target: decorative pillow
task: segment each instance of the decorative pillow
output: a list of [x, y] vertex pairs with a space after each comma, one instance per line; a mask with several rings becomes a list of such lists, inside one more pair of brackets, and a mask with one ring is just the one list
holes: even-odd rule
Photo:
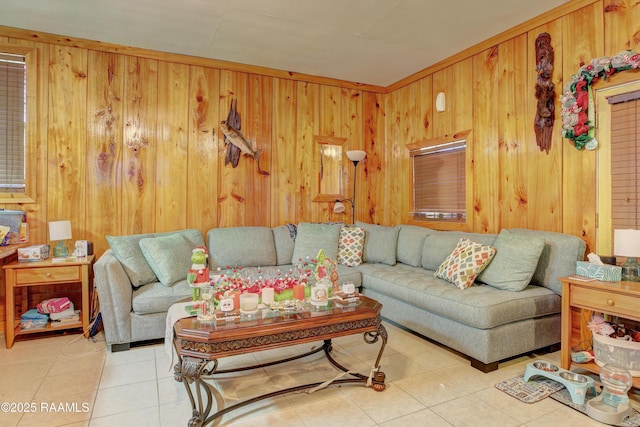
[[371, 263], [381, 263], [394, 266], [396, 263], [396, 254], [399, 230], [399, 227], [391, 226], [383, 226], [358, 222], [357, 221], [356, 226], [364, 228], [365, 232], [365, 242], [363, 254], [363, 261]]
[[434, 230], [425, 227], [409, 225], [401, 225], [399, 230], [397, 249], [397, 261], [409, 265], [416, 267], [420, 266], [423, 252], [424, 243], [426, 236], [435, 232]]
[[298, 226], [293, 255], [291, 261], [292, 264], [297, 264], [300, 260], [311, 259], [315, 258], [320, 250], [323, 249], [326, 256], [332, 260], [336, 260], [338, 255], [338, 246], [341, 224], [322, 224], [301, 222]]
[[139, 243], [142, 252], [149, 265], [161, 283], [166, 286], [169, 286], [180, 280], [186, 279], [187, 273], [190, 267], [192, 251], [196, 246], [185, 236], [181, 234], [171, 234], [162, 236], [141, 239]]
[[465, 289], [471, 286], [477, 276], [489, 263], [494, 256], [496, 251], [493, 247], [473, 242], [466, 238], [461, 238], [456, 247], [440, 266], [434, 274], [435, 277], [445, 280], [454, 284], [461, 289]]
[[361, 264], [362, 260], [365, 236], [365, 232], [363, 228], [359, 227], [354, 227], [346, 226], [341, 228], [340, 233], [340, 238], [338, 252], [338, 263], [351, 267], [353, 267]]
[[209, 268], [244, 267], [255, 267], [276, 265], [277, 259], [273, 233], [270, 228], [262, 226], [240, 226], [238, 227], [224, 227], [211, 229], [207, 233], [207, 246], [209, 250]]
[[520, 235], [505, 229], [501, 231], [494, 243], [497, 253], [489, 266], [478, 276], [477, 280], [495, 288], [513, 291], [521, 291], [530, 283], [545, 245], [545, 241], [538, 238]]
[[139, 243], [141, 239], [151, 237], [154, 235], [150, 233], [148, 234], [141, 234], [122, 236], [111, 236], [107, 235], [106, 239], [115, 257], [122, 265], [131, 282], [133, 287], [139, 287], [143, 285], [157, 281], [157, 277], [147, 262], [140, 248]]
[[297, 231], [297, 227], [294, 223], [272, 228], [272, 229], [276, 252], [277, 265], [282, 265], [291, 264]]

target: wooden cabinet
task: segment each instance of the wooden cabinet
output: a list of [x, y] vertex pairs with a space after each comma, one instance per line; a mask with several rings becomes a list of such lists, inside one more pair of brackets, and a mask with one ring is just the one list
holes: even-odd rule
[[[592, 339], [591, 333], [587, 327], [587, 323], [594, 313], [602, 313], [636, 321], [640, 321], [640, 282], [615, 282], [585, 281], [575, 276], [560, 278], [563, 286], [562, 297], [561, 351], [561, 368], [570, 370], [572, 347], [577, 346]], [[600, 369], [598, 365], [592, 362], [584, 364], [575, 364], [573, 365], [595, 373], [599, 373]], [[634, 388], [640, 388], [640, 377], [634, 377]]]
[[[6, 301], [5, 308], [6, 313], [5, 328], [6, 347], [11, 348], [17, 336], [25, 334], [33, 334], [56, 330], [61, 330], [82, 328], [86, 337], [88, 333], [90, 309], [90, 285], [93, 272], [92, 266], [94, 261], [94, 255], [81, 259], [53, 263], [51, 259], [40, 262], [14, 262], [5, 266], [5, 297]], [[45, 329], [23, 330], [19, 327], [21, 317], [16, 313], [15, 300], [15, 293], [20, 290], [28, 291], [30, 286], [50, 286], [54, 288], [58, 285], [77, 285], [80, 289], [80, 304], [74, 304], [76, 310], [80, 309], [80, 321], [68, 323], [58, 326], [54, 326], [50, 323]], [[26, 304], [29, 298], [25, 298], [19, 313], [27, 310]]]

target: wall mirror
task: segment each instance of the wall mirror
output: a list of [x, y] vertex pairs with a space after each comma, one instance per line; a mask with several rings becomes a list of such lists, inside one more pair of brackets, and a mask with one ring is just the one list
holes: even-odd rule
[[314, 145], [318, 151], [319, 155], [317, 180], [318, 182], [318, 193], [314, 200], [316, 202], [332, 202], [337, 199], [344, 198], [344, 172], [343, 155], [346, 138], [335, 137], [331, 136], [314, 136]]

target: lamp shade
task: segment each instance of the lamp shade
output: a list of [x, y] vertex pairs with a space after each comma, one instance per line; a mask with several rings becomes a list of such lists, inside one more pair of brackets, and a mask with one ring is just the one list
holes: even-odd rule
[[366, 152], [362, 150], [351, 150], [346, 152], [346, 154], [349, 159], [350, 160], [354, 162], [358, 162], [363, 160], [366, 156]]
[[346, 209], [344, 204], [341, 202], [337, 201], [334, 205], [333, 210], [334, 213], [343, 213], [345, 210]]
[[614, 232], [614, 255], [618, 256], [635, 257], [640, 257], [640, 230], [628, 229], [616, 229]]
[[71, 225], [70, 220], [63, 220], [61, 221], [53, 221], [48, 223], [49, 227], [49, 235], [51, 241], [58, 241], [71, 239], [72, 235]]

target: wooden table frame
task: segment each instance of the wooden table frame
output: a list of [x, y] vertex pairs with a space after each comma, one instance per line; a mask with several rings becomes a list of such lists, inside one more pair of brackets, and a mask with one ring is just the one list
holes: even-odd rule
[[[37, 262], [14, 262], [4, 266], [5, 274], [5, 298], [6, 304], [5, 335], [6, 345], [8, 349], [13, 346], [16, 336], [28, 334], [39, 334], [45, 332], [82, 328], [86, 338], [89, 333], [90, 299], [91, 284], [93, 275], [92, 267], [94, 259], [94, 254], [85, 258], [54, 263], [51, 259]], [[51, 285], [59, 285], [61, 284], [75, 284], [79, 286], [81, 291], [81, 306], [75, 308], [81, 310], [79, 321], [53, 327], [50, 322], [45, 329], [20, 330], [20, 319], [15, 319], [14, 292], [19, 289], [27, 289], [32, 286]]]
[[[174, 346], [178, 355], [178, 362], [174, 368], [175, 379], [184, 383], [193, 408], [193, 414], [188, 426], [204, 426], [231, 411], [267, 398], [317, 387], [322, 387], [323, 383], [306, 384], [261, 395], [225, 408], [218, 408], [219, 403], [216, 398], [216, 412], [210, 415], [217, 390], [205, 380], [215, 375], [261, 368], [291, 361], [322, 351], [330, 363], [345, 374], [346, 378], [336, 379], [330, 384], [363, 383], [379, 391], [385, 390], [385, 374], [379, 370], [380, 362], [388, 337], [387, 332], [381, 321], [380, 312], [382, 305], [372, 299], [362, 296], [358, 307], [311, 309], [304, 312], [274, 318], [243, 321], [230, 325], [223, 321], [209, 324], [198, 322], [195, 317], [180, 319], [174, 326]], [[332, 357], [332, 339], [363, 332], [365, 343], [372, 344], [381, 339], [381, 346], [373, 368], [368, 375], [352, 373]], [[218, 360], [223, 357], [319, 341], [324, 341], [323, 345], [303, 354], [267, 363], [231, 369], [218, 369]]]
[[[569, 370], [573, 366], [598, 374], [601, 368], [594, 362], [573, 364], [571, 359], [572, 347], [585, 342], [591, 343], [592, 337], [591, 331], [587, 328], [587, 324], [594, 313], [604, 313], [631, 320], [640, 321], [640, 282], [604, 282], [595, 280], [587, 281], [579, 276], [567, 276], [559, 279], [562, 284], [562, 311], [561, 334], [561, 368]], [[633, 388], [640, 388], [640, 377], [633, 377]]]

